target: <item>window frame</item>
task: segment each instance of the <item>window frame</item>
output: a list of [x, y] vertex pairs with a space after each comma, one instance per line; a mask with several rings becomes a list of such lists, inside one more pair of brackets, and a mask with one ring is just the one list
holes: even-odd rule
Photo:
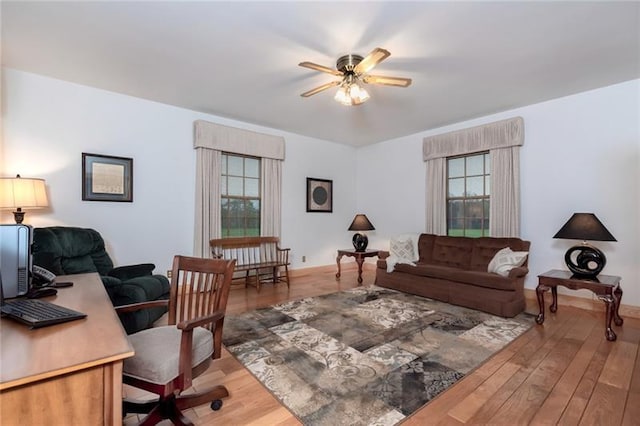
[[[261, 232], [262, 198], [262, 166], [260, 157], [229, 152], [221, 152], [221, 159], [220, 186], [220, 232], [221, 238], [247, 237], [260, 236]], [[245, 207], [250, 203], [256, 201], [258, 202], [258, 207], [257, 217], [251, 217], [245, 213], [247, 212], [246, 208], [242, 217], [243, 227], [234, 228], [229, 225], [230, 216], [224, 214], [225, 207], [228, 207], [231, 200], [242, 201]], [[242, 189], [243, 195], [229, 195], [229, 177], [238, 178], [242, 178]], [[229, 174], [229, 158], [233, 157], [242, 159], [242, 175]], [[246, 184], [248, 179], [253, 180], [257, 180], [258, 188], [258, 196], [245, 196]], [[257, 177], [247, 176], [246, 159], [256, 160], [258, 168]], [[256, 227], [251, 227], [249, 223], [252, 220], [257, 220]], [[257, 230], [257, 234], [248, 232], [253, 229]], [[238, 230], [242, 230], [239, 234]]]
[[[491, 190], [490, 150], [482, 151], [448, 157], [446, 157], [446, 236], [453, 236], [478, 237], [490, 236], [490, 222]], [[482, 195], [468, 196], [468, 179], [482, 177], [482, 185], [483, 191]], [[482, 156], [482, 174], [468, 174], [467, 169], [467, 162], [469, 158], [476, 157]], [[467, 202], [474, 202], [481, 201], [482, 209], [482, 213], [480, 218], [467, 216]], [[464, 159], [463, 172], [461, 176], [450, 177], [450, 160]], [[451, 196], [450, 185], [452, 179], [463, 179], [463, 196]], [[452, 218], [451, 215], [452, 207], [451, 202], [462, 201], [462, 217]], [[474, 228], [468, 225], [470, 220], [480, 220], [481, 225], [480, 229]], [[454, 228], [451, 226], [454, 220], [462, 219], [462, 228]]]

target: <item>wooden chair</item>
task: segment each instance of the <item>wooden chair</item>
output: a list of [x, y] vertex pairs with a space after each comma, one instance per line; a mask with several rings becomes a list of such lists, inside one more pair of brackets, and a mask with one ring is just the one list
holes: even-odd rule
[[[160, 395], [158, 401], [142, 404], [125, 401], [123, 408], [124, 413], [149, 413], [139, 424], [148, 425], [155, 424], [164, 419], [169, 419], [176, 425], [192, 425], [189, 419], [182, 414], [181, 410], [211, 402], [211, 408], [216, 411], [222, 407], [222, 399], [230, 394], [224, 386], [217, 386], [203, 392], [183, 395], [183, 391], [191, 387], [192, 379], [205, 371], [212, 360], [221, 357], [222, 329], [229, 292], [236, 260], [205, 259], [181, 256], [174, 256], [170, 292], [168, 303], [168, 325], [144, 330], [128, 336], [135, 351], [134, 357], [125, 360], [123, 368], [123, 383]], [[153, 301], [118, 307], [117, 311], [130, 311], [159, 305], [164, 301]]]

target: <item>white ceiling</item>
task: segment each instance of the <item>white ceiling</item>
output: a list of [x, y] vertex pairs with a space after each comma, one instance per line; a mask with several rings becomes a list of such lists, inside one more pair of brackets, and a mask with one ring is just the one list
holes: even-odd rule
[[[2, 1], [2, 63], [4, 66], [255, 124], [355, 146], [360, 146], [407, 135], [465, 120], [640, 77], [640, 2], [335, 2], [20, 2]], [[303, 60], [334, 67], [337, 57], [351, 52], [365, 55], [377, 46], [389, 50], [392, 55], [375, 69], [375, 74], [413, 78], [411, 87], [367, 86], [372, 98], [360, 107], [345, 107], [333, 101], [334, 88], [305, 99], [299, 94], [329, 81], [335, 77], [297, 66]]]

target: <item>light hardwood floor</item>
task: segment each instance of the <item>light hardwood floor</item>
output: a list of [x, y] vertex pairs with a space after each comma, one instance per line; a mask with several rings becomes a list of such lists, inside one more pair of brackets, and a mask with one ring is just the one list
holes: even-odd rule
[[[556, 314], [547, 313], [544, 325], [534, 327], [484, 364], [407, 419], [402, 425], [458, 425], [462, 424], [539, 425], [559, 424], [566, 425], [640, 425], [640, 319], [624, 318], [624, 326], [614, 328], [618, 336], [617, 342], [609, 342], [604, 338], [604, 314], [561, 305], [563, 295], [559, 295], [560, 305]], [[207, 372], [195, 380], [195, 388], [221, 384], [226, 385], [230, 393], [221, 410], [213, 413], [206, 404], [186, 413], [197, 425], [300, 425], [299, 421], [285, 408], [245, 369], [224, 349], [222, 358], [215, 361]], [[288, 300], [324, 294], [355, 287], [357, 273], [345, 262], [341, 279], [336, 282], [334, 270], [326, 269], [292, 277], [290, 291], [283, 283], [273, 287], [266, 284], [258, 295], [255, 288], [236, 287], [232, 288], [227, 313], [238, 313]], [[374, 270], [368, 269], [363, 274], [365, 287], [374, 283]], [[527, 312], [538, 313], [537, 303], [529, 299]], [[135, 415], [125, 418], [125, 424], [134, 423]]]

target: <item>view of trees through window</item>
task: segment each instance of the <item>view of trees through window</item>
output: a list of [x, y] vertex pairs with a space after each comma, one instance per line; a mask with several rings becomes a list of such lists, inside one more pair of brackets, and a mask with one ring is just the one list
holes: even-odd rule
[[447, 158], [447, 236], [467, 236], [472, 237], [489, 236], [490, 177], [490, 156], [487, 152]]
[[260, 186], [260, 158], [223, 153], [222, 158], [221, 189], [221, 215], [222, 237], [260, 236], [260, 205], [261, 201]]

